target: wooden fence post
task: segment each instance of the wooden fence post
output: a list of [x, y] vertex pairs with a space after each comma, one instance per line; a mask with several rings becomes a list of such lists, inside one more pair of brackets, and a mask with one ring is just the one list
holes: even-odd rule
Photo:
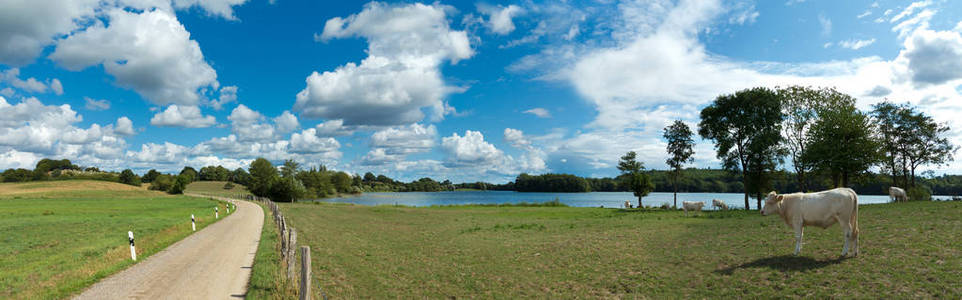
[[296, 252], [296, 231], [294, 228], [290, 228], [290, 233], [289, 237], [287, 258], [288, 268], [288, 278], [294, 282], [295, 276], [295, 268], [296, 258], [295, 260]]
[[301, 246], [301, 272], [300, 276], [299, 297], [300, 300], [311, 300], [311, 265], [310, 246]]

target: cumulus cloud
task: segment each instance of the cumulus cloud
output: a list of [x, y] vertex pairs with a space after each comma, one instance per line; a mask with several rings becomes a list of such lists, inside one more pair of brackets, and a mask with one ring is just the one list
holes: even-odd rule
[[58, 95], [63, 95], [63, 88], [61, 82], [56, 78], [48, 80], [48, 85], [32, 77], [25, 79], [20, 79], [20, 72], [19, 68], [11, 68], [0, 72], [0, 82], [5, 82], [23, 91], [31, 93], [41, 93], [45, 92], [49, 89]]
[[390, 154], [403, 154], [420, 153], [429, 151], [434, 147], [438, 134], [435, 125], [423, 125], [415, 123], [407, 126], [393, 127], [378, 131], [372, 134], [370, 143], [371, 147], [386, 149]]
[[115, 127], [113, 131], [119, 135], [126, 136], [131, 136], [136, 134], [131, 120], [125, 116], [124, 116], [117, 119]]
[[514, 31], [515, 27], [512, 18], [524, 13], [524, 9], [516, 5], [501, 6], [479, 5], [478, 10], [483, 14], [488, 16], [488, 20], [483, 24], [492, 32], [499, 35], [505, 35]]
[[550, 112], [546, 109], [542, 108], [533, 108], [523, 112], [523, 113], [530, 114], [534, 115], [540, 118], [550, 118], [551, 116]]
[[445, 164], [450, 167], [472, 166], [493, 165], [501, 165], [504, 153], [493, 145], [485, 141], [482, 132], [467, 130], [463, 137], [455, 133], [448, 137], [442, 138], [442, 149], [448, 154], [448, 159]]
[[924, 29], [914, 32], [905, 42], [904, 49], [899, 56], [907, 61], [912, 80], [919, 85], [942, 84], [962, 77], [962, 37], [958, 31], [936, 31]]
[[166, 127], [201, 128], [209, 127], [215, 125], [216, 121], [215, 117], [207, 115], [203, 115], [197, 106], [179, 106], [175, 104], [169, 106], [162, 112], [155, 114], [151, 121], [151, 125], [155, 126]]
[[243, 104], [239, 104], [231, 113], [228, 118], [231, 123], [231, 130], [237, 137], [240, 141], [248, 141], [267, 142], [279, 140], [282, 136], [295, 130], [300, 127], [297, 117], [288, 111], [285, 111], [280, 115], [272, 119], [273, 124], [266, 122], [267, 118], [262, 114], [250, 108]]
[[310, 128], [298, 133], [293, 133], [290, 140], [290, 148], [292, 153], [319, 153], [337, 151], [340, 147], [340, 143], [331, 137], [323, 138], [318, 137], [314, 128]]
[[43, 48], [53, 43], [56, 36], [68, 33], [77, 28], [82, 20], [93, 15], [98, 5], [99, 0], [40, 0], [38, 1], [6, 1], [0, 2], [0, 63], [15, 66], [21, 66], [31, 63], [41, 52]]
[[335, 17], [327, 21], [322, 34], [315, 36], [317, 40], [326, 42], [334, 38], [363, 37], [368, 41], [367, 57], [360, 64], [348, 63], [332, 71], [314, 72], [306, 78], [306, 88], [297, 94], [294, 110], [309, 118], [341, 119], [345, 125], [398, 125], [418, 122], [424, 118], [423, 108], [432, 111], [432, 118], [439, 121], [448, 111], [443, 99], [446, 95], [459, 89], [445, 85], [441, 75], [440, 67], [445, 60], [453, 63], [472, 57], [474, 53], [465, 31], [452, 31], [447, 22], [446, 7], [439, 5], [410, 4], [406, 5], [390, 5], [377, 2], [366, 4], [363, 11], [345, 18]]
[[278, 133], [283, 134], [291, 132], [295, 130], [300, 127], [299, 122], [296, 117], [288, 111], [284, 111], [281, 115], [273, 119]]
[[190, 34], [172, 12], [158, 9], [148, 10], [138, 13], [117, 8], [106, 11], [108, 24], [99, 21], [59, 42], [50, 58], [69, 70], [80, 70], [91, 66], [102, 65], [105, 71], [115, 77], [118, 85], [132, 89], [155, 104], [159, 105], [176, 104], [184, 106], [196, 106], [203, 97], [198, 91], [202, 88], [218, 86], [216, 73], [205, 60], [197, 42], [190, 39]]
[[237, 97], [238, 86], [225, 86], [220, 88], [219, 98], [215, 99], [212, 99], [209, 103], [210, 106], [216, 110], [221, 110], [225, 104], [230, 103], [236, 101]]
[[111, 104], [108, 100], [104, 99], [99, 100], [90, 98], [88, 97], [84, 97], [85, 103], [85, 108], [88, 110], [101, 111], [110, 109]]
[[344, 126], [342, 119], [336, 119], [334, 120], [328, 120], [316, 126], [316, 134], [320, 137], [333, 137], [350, 135], [354, 133], [354, 129]]

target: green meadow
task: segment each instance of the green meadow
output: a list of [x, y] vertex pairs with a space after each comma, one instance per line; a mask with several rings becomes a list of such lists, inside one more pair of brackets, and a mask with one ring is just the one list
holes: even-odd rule
[[372, 207], [340, 204], [280, 204], [291, 225], [298, 229], [298, 243], [311, 246], [315, 294], [325, 293], [330, 298], [756, 298], [962, 298], [962, 202], [913, 202], [861, 206], [859, 216], [861, 253], [858, 258], [839, 259], [843, 241], [838, 225], [826, 229], [807, 227], [801, 256], [792, 257], [794, 235], [779, 217], [763, 217], [756, 211], [703, 212], [688, 218], [678, 211], [638, 210], [562, 207], [497, 207], [465, 206], [420, 208], [385, 206]]
[[182, 196], [175, 196], [111, 182], [77, 180], [0, 184], [0, 299], [51, 299], [64, 298], [81, 291], [86, 287], [107, 276], [132, 265], [126, 231], [134, 231], [138, 261], [191, 234], [190, 215], [195, 214], [198, 230], [214, 222], [214, 205], [220, 206], [221, 217], [225, 216], [225, 204], [206, 199]]

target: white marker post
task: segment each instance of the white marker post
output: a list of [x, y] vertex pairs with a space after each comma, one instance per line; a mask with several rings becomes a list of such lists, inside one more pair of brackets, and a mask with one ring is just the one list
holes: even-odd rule
[[215, 219], [218, 219], [219, 217], [219, 208], [217, 207], [215, 207]]
[[191, 216], [192, 226], [192, 230], [195, 231], [196, 231], [195, 218], [193, 214]]
[[134, 237], [132, 231], [128, 231], [129, 242], [130, 246], [130, 251], [132, 260], [135, 261], [137, 260], [136, 256], [135, 247]]

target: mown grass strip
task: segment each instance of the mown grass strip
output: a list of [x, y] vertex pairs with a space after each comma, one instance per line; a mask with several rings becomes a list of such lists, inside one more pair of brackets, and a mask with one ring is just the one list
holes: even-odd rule
[[281, 264], [280, 243], [277, 227], [273, 221], [270, 211], [260, 203], [256, 202], [264, 211], [265, 219], [253, 265], [247, 295], [247, 299], [296, 299], [296, 293], [291, 284], [286, 278], [286, 272]]

